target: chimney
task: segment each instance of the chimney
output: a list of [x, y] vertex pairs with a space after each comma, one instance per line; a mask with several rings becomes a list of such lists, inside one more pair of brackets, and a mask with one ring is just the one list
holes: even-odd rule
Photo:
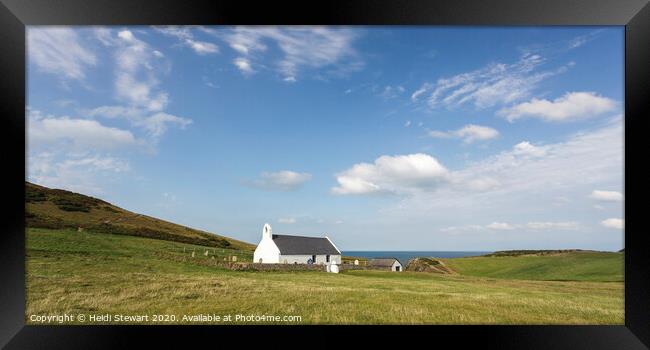
[[263, 233], [262, 238], [265, 239], [265, 238], [272, 239], [272, 231], [271, 226], [267, 223], [265, 223], [263, 229]]

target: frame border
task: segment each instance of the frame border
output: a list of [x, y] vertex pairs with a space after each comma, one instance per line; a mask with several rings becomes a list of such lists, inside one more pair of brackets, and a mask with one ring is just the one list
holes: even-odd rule
[[[0, 0], [0, 89], [4, 101], [0, 106], [0, 112], [4, 117], [3, 157], [13, 171], [4, 175], [10, 184], [5, 198], [10, 204], [5, 212], [4, 231], [0, 238], [0, 267], [4, 281], [0, 287], [0, 346], [23, 349], [46, 345], [52, 348], [111, 348], [131, 345], [133, 340], [159, 341], [167, 347], [173, 345], [186, 346], [198, 339], [216, 341], [250, 339], [250, 332], [276, 338], [294, 336], [296, 332], [308, 338], [322, 337], [327, 333], [346, 333], [366, 343], [371, 336], [374, 341], [390, 340], [395, 332], [382, 332], [382, 328], [389, 327], [403, 337], [423, 337], [463, 347], [471, 345], [482, 347], [541, 349], [554, 348], [579, 349], [645, 349], [650, 343], [650, 261], [642, 219], [646, 213], [640, 204], [649, 197], [646, 174], [643, 168], [646, 146], [643, 142], [648, 125], [646, 114], [650, 91], [650, 9], [647, 0], [542, 0], [460, 0], [450, 1], [332, 0], [323, 2], [281, 3], [223, 0], [217, 1], [200, 0], [187, 3], [171, 0], [96, 0], [91, 3], [83, 0]], [[180, 326], [25, 326], [25, 266], [24, 213], [26, 76], [25, 25], [90, 25], [183, 24], [272, 24], [437, 25], [509, 26], [534, 25], [625, 25], [625, 156], [638, 162], [625, 162], [625, 185], [634, 191], [626, 191], [625, 219], [629, 234], [625, 234], [625, 326], [326, 326], [271, 327], [267, 326], [184, 327]]]

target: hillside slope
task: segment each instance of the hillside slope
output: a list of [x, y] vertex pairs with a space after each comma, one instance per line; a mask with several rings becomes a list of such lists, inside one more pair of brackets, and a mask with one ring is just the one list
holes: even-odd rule
[[254, 250], [255, 246], [248, 243], [179, 225], [152, 217], [128, 211], [96, 198], [68, 191], [57, 189], [52, 189], [26, 182], [26, 223], [27, 227], [58, 229], [68, 228], [99, 232], [160, 239], [206, 246], [246, 250]]
[[461, 275], [483, 277], [535, 280], [565, 280], [588, 281], [624, 281], [624, 257], [623, 253], [585, 251], [572, 251], [562, 253], [538, 255], [488, 256], [442, 259], [447, 266]]

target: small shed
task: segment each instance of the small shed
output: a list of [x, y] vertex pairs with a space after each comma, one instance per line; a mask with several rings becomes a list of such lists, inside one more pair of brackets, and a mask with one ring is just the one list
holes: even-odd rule
[[403, 267], [401, 263], [398, 259], [394, 258], [376, 258], [368, 261], [367, 266], [378, 269], [384, 269], [398, 272], [403, 271]]

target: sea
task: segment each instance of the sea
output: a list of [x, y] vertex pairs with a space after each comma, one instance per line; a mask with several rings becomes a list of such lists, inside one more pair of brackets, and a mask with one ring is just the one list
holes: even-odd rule
[[493, 253], [490, 251], [342, 251], [342, 256], [373, 258], [397, 258], [402, 264], [406, 264], [411, 259], [417, 257], [452, 258], [478, 256]]

